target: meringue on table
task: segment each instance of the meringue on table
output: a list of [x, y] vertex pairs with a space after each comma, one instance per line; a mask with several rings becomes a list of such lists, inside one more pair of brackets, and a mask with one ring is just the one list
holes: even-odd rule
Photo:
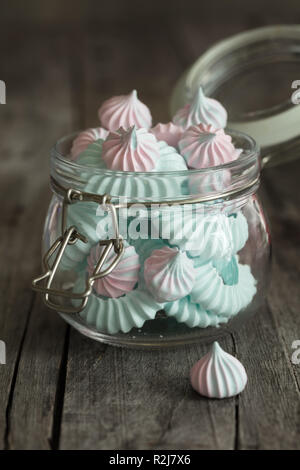
[[201, 395], [211, 398], [219, 398], [219, 399], [231, 397], [237, 395], [243, 391], [247, 383], [247, 374], [244, 367], [238, 359], [223, 350], [218, 343], [215, 341], [210, 351], [193, 366], [190, 372], [190, 379], [193, 389]]

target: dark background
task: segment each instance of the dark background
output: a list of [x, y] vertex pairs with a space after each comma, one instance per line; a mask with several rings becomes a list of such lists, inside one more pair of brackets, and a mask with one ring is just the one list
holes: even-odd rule
[[108, 1], [94, 0], [66, 0], [62, 1], [56, 0], [51, 1], [39, 0], [1, 0], [1, 22], [16, 22], [32, 24], [51, 23], [66, 25], [84, 24], [88, 25], [98, 22], [114, 21], [141, 20], [156, 21], [161, 19], [170, 20], [177, 20], [179, 24], [183, 21], [192, 19], [202, 27], [207, 30], [225, 22], [235, 24], [237, 29], [241, 29], [266, 24], [273, 24], [281, 22], [297, 23], [299, 19], [299, 2], [295, 0], [278, 1], [266, 0], [261, 1], [257, 0], [248, 1], [238, 0], [217, 0], [213, 2], [189, 0], [164, 0], [158, 1], [124, 0], [112, 0]]
[[98, 125], [97, 108], [109, 96], [137, 89], [141, 98], [151, 109], [155, 121], [169, 120], [169, 98], [173, 87], [180, 75], [214, 42], [234, 33], [268, 24], [300, 23], [300, 1], [229, 0], [205, 2], [183, 0], [164, 1], [59, 1], [1, 0], [0, 5], [0, 79], [5, 80], [7, 88], [7, 105], [0, 105], [0, 193], [1, 207], [0, 232], [0, 339], [6, 342], [7, 365], [0, 365], [0, 449], [295, 449], [300, 447], [299, 428], [300, 366], [291, 363], [292, 342], [300, 338], [300, 245], [300, 222], [299, 161], [268, 169], [263, 173], [262, 196], [271, 224], [275, 256], [272, 271], [272, 281], [266, 306], [256, 315], [254, 323], [220, 339], [221, 346], [241, 360], [248, 372], [249, 382], [244, 392], [238, 397], [226, 400], [207, 400], [196, 395], [188, 383], [189, 368], [208, 351], [205, 344], [176, 350], [143, 352], [110, 347], [88, 340], [66, 325], [55, 312], [49, 311], [31, 289], [31, 279], [40, 273], [42, 227], [50, 197], [48, 160], [50, 148], [59, 137], [76, 129]]

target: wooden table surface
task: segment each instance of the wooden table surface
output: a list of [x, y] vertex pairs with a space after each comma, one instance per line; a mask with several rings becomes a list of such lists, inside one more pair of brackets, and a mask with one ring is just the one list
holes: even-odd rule
[[7, 349], [6, 365], [0, 365], [0, 448], [13, 449], [300, 449], [300, 365], [292, 365], [292, 342], [300, 338], [300, 193], [299, 189], [300, 161], [267, 170], [263, 173], [262, 196], [270, 220], [275, 254], [267, 306], [257, 314], [255, 321], [219, 342], [243, 362], [249, 374], [249, 384], [239, 397], [221, 401], [207, 400], [196, 395], [190, 387], [188, 377], [190, 366], [207, 351], [207, 346], [196, 346], [164, 351], [137, 351], [110, 347], [88, 340], [66, 325], [55, 312], [48, 310], [30, 288], [31, 278], [40, 271], [40, 252], [42, 225], [50, 195], [48, 183], [48, 159], [50, 146], [61, 136], [72, 131], [97, 124], [97, 108], [103, 99], [136, 88], [141, 91], [141, 99], [151, 107], [155, 120], [168, 120], [168, 103], [171, 90], [180, 74], [213, 42], [227, 35], [262, 23], [253, 16], [236, 24], [229, 21], [219, 26], [200, 23], [200, 19], [157, 22], [153, 34], [153, 24], [136, 22], [108, 23], [81, 29], [46, 27], [1, 29], [0, 37], [1, 77], [7, 84], [7, 104], [0, 107], [1, 202], [0, 291], [0, 339], [5, 341]]

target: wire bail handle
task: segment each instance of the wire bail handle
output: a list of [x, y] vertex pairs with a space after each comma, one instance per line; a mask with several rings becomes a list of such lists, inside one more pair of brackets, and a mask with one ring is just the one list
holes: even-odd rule
[[[79, 240], [84, 243], [88, 243], [87, 238], [79, 232], [75, 225], [67, 228], [67, 215], [69, 205], [86, 200], [83, 192], [71, 188], [66, 190], [63, 202], [62, 218], [61, 223], [61, 234], [45, 254], [43, 258], [43, 263], [44, 273], [32, 281], [32, 289], [42, 293], [45, 304], [52, 309], [60, 311], [64, 313], [77, 313], [83, 310], [86, 306], [95, 281], [108, 275], [113, 271], [120, 261], [124, 251], [124, 244], [119, 232], [119, 227], [116, 207], [110, 201], [111, 199], [109, 195], [105, 194], [98, 197], [97, 202], [101, 204], [111, 212], [112, 222], [114, 228], [115, 238], [107, 240], [100, 240], [99, 245], [104, 247], [92, 275], [87, 278], [84, 292], [80, 293], [75, 293], [71, 292], [67, 289], [56, 289], [52, 287], [55, 277], [57, 271], [67, 246], [76, 244]], [[102, 269], [107, 258], [113, 247], [116, 255], [108, 266], [104, 269]], [[67, 298], [75, 301], [73, 306], [66, 306], [61, 302], [62, 298]], [[56, 302], [51, 299], [50, 296], [59, 298]], [[52, 265], [50, 263], [52, 256], [54, 259]], [[77, 304], [76, 300], [80, 301]]]

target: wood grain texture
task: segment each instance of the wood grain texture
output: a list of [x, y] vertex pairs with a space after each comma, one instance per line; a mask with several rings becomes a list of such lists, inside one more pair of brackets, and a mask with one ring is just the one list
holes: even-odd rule
[[259, 313], [251, 323], [251, 327], [246, 326], [234, 335], [238, 357], [242, 362], [248, 372], [248, 385], [238, 399], [238, 426], [237, 449], [291, 449], [299, 448], [299, 442], [297, 438], [299, 427], [299, 394], [291, 368], [290, 357], [286, 356], [284, 346], [278, 334], [275, 323], [267, 307]]
[[266, 210], [270, 217], [275, 258], [273, 265], [273, 276], [268, 301], [281, 342], [284, 349], [287, 361], [293, 372], [298, 392], [300, 391], [300, 367], [291, 363], [293, 341], [300, 339], [300, 318], [299, 313], [300, 291], [299, 287], [300, 273], [300, 247], [299, 243], [300, 231], [300, 215], [299, 206], [300, 202], [299, 185], [300, 163], [296, 161], [284, 165], [266, 170], [263, 179], [263, 192]]
[[8, 103], [1, 110], [1, 131], [5, 138], [1, 140], [2, 169], [1, 174], [1, 196], [5, 201], [1, 229], [3, 233], [1, 248], [1, 266], [6, 267], [1, 272], [1, 297], [0, 336], [6, 343], [8, 359], [6, 367], [1, 367], [0, 394], [0, 429], [1, 435], [0, 446], [10, 448], [49, 448], [47, 429], [51, 428], [59, 368], [66, 329], [63, 323], [36, 301], [30, 286], [32, 276], [40, 273], [41, 233], [46, 210], [50, 196], [48, 185], [48, 152], [58, 136], [70, 130], [70, 93], [68, 81], [69, 66], [64, 61], [63, 47], [68, 44], [50, 35], [28, 35], [24, 43], [21, 33], [10, 33], [6, 39], [6, 46], [2, 43], [1, 55], [4, 65], [4, 76], [8, 91]]
[[[138, 351], [101, 346], [79, 336], [77, 332], [71, 332], [70, 345], [60, 445], [62, 449], [209, 449], [234, 448], [235, 438], [235, 400], [231, 399], [223, 402], [211, 401], [201, 398], [191, 389], [188, 378], [190, 368], [199, 357], [206, 351], [208, 347], [186, 347], [178, 350], [146, 351]], [[232, 342], [229, 336], [226, 342], [222, 343], [227, 350], [232, 350]]]
[[246, 328], [234, 336], [237, 344], [238, 355], [251, 373], [249, 385], [239, 399], [239, 432], [238, 447], [245, 449], [299, 449], [300, 409], [300, 367], [292, 364], [292, 342], [300, 338], [299, 295], [299, 227], [300, 222], [298, 180], [300, 166], [299, 161], [274, 168], [266, 169], [263, 174], [261, 194], [271, 225], [274, 255], [272, 269], [272, 277], [266, 309], [258, 316], [251, 329]]

